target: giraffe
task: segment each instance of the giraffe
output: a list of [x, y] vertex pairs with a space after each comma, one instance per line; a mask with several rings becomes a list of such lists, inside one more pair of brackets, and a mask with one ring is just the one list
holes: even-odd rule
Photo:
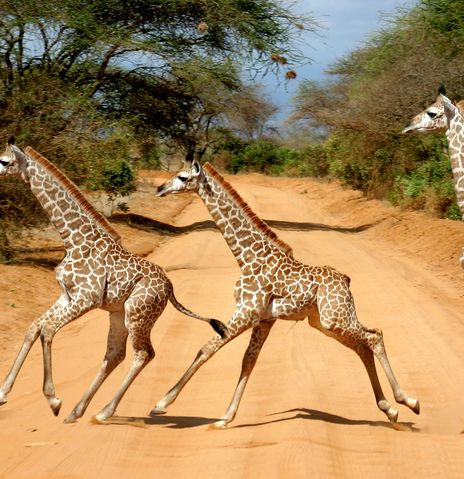
[[378, 357], [392, 388], [396, 401], [405, 405], [417, 414], [421, 411], [419, 401], [406, 395], [398, 384], [388, 360], [381, 330], [365, 328], [357, 319], [354, 302], [349, 288], [350, 278], [329, 266], [306, 266], [293, 257], [291, 248], [285, 243], [258, 217], [225, 179], [208, 163], [202, 166], [195, 160], [189, 169], [180, 172], [158, 187], [157, 195], [161, 196], [188, 191], [195, 191], [207, 207], [238, 263], [241, 270], [241, 275], [235, 286], [236, 307], [227, 325], [227, 333], [224, 338], [214, 337], [202, 347], [191, 365], [181, 378], [155, 406], [150, 414], [164, 414], [197, 370], [223, 346], [246, 330], [252, 328], [251, 338], [243, 358], [240, 376], [231, 401], [225, 413], [212, 427], [225, 428], [234, 419], [248, 380], [257, 360], [260, 351], [276, 319], [289, 320], [303, 320], [307, 318], [310, 325], [356, 352], [365, 366], [373, 388], [377, 406], [393, 423], [397, 421], [398, 413], [390, 404], [382, 392], [373, 357]]
[[[424, 133], [445, 133], [448, 140], [448, 147], [450, 160], [457, 203], [460, 210], [462, 219], [464, 220], [464, 119], [463, 115], [464, 107], [464, 101], [460, 101], [455, 106], [448, 97], [443, 94], [441, 89], [435, 102], [413, 118], [410, 124], [402, 130], [402, 134], [410, 134], [415, 132]], [[464, 247], [461, 252], [460, 263], [464, 269]]]
[[0, 405], [5, 403], [20, 370], [34, 342], [40, 336], [42, 347], [44, 369], [43, 392], [54, 414], [58, 415], [62, 401], [56, 397], [52, 373], [51, 347], [54, 335], [64, 326], [92, 309], [100, 308], [109, 312], [110, 323], [105, 357], [95, 378], [80, 400], [65, 420], [66, 423], [74, 422], [83, 415], [95, 393], [108, 376], [125, 357], [128, 336], [134, 352], [130, 368], [115, 396], [94, 418], [102, 423], [113, 415], [121, 399], [138, 374], [153, 358], [155, 354], [150, 339], [150, 333], [154, 323], [163, 311], [168, 301], [181, 312], [197, 319], [207, 321], [222, 337], [225, 333], [225, 326], [217, 320], [205, 318], [192, 312], [179, 303], [175, 297], [172, 284], [160, 267], [125, 250], [120, 243], [120, 237], [103, 215], [96, 211], [72, 182], [60, 170], [44, 157], [28, 146], [24, 152], [9, 139], [5, 152], [0, 155], [0, 177], [16, 176], [26, 183], [42, 206], [64, 242], [65, 257], [55, 270], [57, 281], [61, 288], [61, 294], [54, 304], [41, 316], [32, 322], [26, 332], [24, 341], [16, 358], [0, 389]]

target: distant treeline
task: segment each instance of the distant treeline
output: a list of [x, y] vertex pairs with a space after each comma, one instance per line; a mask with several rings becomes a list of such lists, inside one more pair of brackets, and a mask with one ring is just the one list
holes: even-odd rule
[[296, 100], [294, 118], [307, 127], [324, 128], [329, 132], [325, 141], [314, 147], [308, 146], [303, 164], [306, 170], [318, 175], [336, 177], [348, 185], [375, 197], [389, 199], [392, 203], [423, 209], [439, 216], [458, 219], [460, 215], [455, 203], [450, 164], [448, 160], [446, 138], [442, 134], [405, 137], [399, 133], [412, 117], [435, 100], [440, 85], [445, 85], [449, 97], [455, 101], [464, 99], [464, 2], [460, 0], [420, 0], [411, 11], [397, 11], [396, 15], [384, 19], [383, 28], [366, 41], [364, 45], [337, 61], [327, 72], [333, 77], [329, 82], [319, 83], [309, 81], [301, 82]]

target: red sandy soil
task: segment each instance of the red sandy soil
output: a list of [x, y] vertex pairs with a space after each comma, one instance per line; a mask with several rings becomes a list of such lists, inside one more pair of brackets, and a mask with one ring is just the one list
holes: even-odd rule
[[[404, 211], [364, 197], [335, 183], [321, 183], [307, 179], [270, 178], [254, 174], [228, 178], [258, 215], [267, 219], [351, 227], [367, 224], [375, 225], [360, 233], [275, 230], [282, 239], [293, 246], [295, 256], [307, 264], [329, 264], [350, 275], [359, 318], [366, 326], [381, 328], [394, 371], [405, 392], [420, 399], [422, 408], [420, 417], [400, 405], [400, 428], [393, 428], [377, 408], [364, 367], [357, 355], [303, 323], [279, 322], [272, 331], [252, 375], [235, 421], [225, 430], [209, 430], [208, 425], [224, 413], [236, 383], [250, 333], [244, 333], [204, 365], [164, 416], [151, 418], [147, 414], [190, 364], [199, 348], [213, 335], [207, 325], [184, 316], [169, 305], [154, 327], [152, 339], [157, 355], [128, 391], [118, 410], [123, 425], [94, 425], [90, 418], [110, 400], [125, 374], [131, 354], [102, 387], [79, 422], [69, 425], [62, 422], [94, 377], [105, 351], [107, 327], [106, 312], [94, 311], [60, 331], [54, 340], [54, 377], [58, 395], [63, 401], [61, 417], [54, 418], [41, 392], [42, 366], [40, 343], [34, 346], [5, 405], [0, 408], [0, 478], [189, 478], [464, 478], [464, 324], [462, 314], [464, 302], [464, 273], [457, 262], [464, 242], [464, 223], [430, 218], [420, 213]], [[191, 309], [226, 322], [234, 309], [233, 287], [240, 270], [222, 237], [217, 231], [200, 231], [169, 238], [117, 224], [127, 248], [169, 269], [178, 299]], [[59, 293], [52, 269], [30, 265], [0, 265], [1, 308], [0, 331], [0, 378], [5, 376], [20, 346], [26, 326], [49, 306]], [[179, 226], [210, 219], [206, 208], [194, 194], [156, 199], [152, 188], [163, 181], [164, 173], [144, 173], [139, 191], [128, 201], [132, 212]], [[23, 248], [60, 246], [49, 229], [37, 233]], [[49, 260], [60, 256], [61, 252], [28, 252], [23, 255]], [[379, 373], [385, 393], [393, 401], [391, 390], [379, 366]]]

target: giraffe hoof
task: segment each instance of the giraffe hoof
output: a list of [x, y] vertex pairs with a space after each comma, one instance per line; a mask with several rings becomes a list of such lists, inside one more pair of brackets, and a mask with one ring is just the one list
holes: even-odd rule
[[226, 429], [228, 424], [227, 422], [223, 420], [220, 420], [213, 423], [208, 426], [207, 430], [217, 430]]
[[153, 416], [162, 415], [167, 413], [167, 408], [165, 408], [160, 406], [156, 406], [150, 411], [149, 416]]
[[1, 406], [7, 403], [7, 399], [6, 396], [2, 395], [0, 395], [0, 406]]
[[415, 405], [412, 409], [413, 412], [418, 415], [420, 414], [420, 404], [419, 400], [416, 400], [416, 404]]
[[399, 413], [399, 412], [392, 408], [390, 408], [390, 409], [387, 413], [387, 415], [391, 423], [396, 423], [398, 419]]
[[63, 421], [63, 423], [68, 424], [76, 423], [77, 422], [77, 418], [75, 416], [71, 415], [68, 415]]
[[54, 398], [49, 400], [49, 404], [51, 408], [54, 415], [57, 416], [58, 416], [59, 413], [61, 408], [62, 402], [60, 399]]
[[107, 418], [101, 415], [97, 414], [97, 415], [91, 417], [90, 422], [94, 424], [103, 425], [107, 424], [106, 421]]

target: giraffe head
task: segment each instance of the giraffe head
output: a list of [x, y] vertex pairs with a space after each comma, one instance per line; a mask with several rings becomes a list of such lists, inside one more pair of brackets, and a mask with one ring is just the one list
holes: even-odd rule
[[7, 143], [5, 151], [0, 155], [0, 177], [13, 176], [18, 176], [20, 172], [19, 155], [16, 154], [21, 151], [14, 144], [14, 137], [10, 136]]
[[417, 132], [423, 133], [436, 132], [445, 132], [449, 129], [451, 122], [461, 115], [460, 109], [452, 103], [450, 99], [443, 94], [440, 93], [434, 103], [433, 103], [422, 112], [415, 116], [407, 127], [402, 130], [402, 134]]
[[192, 191], [198, 191], [201, 186], [207, 186], [206, 178], [200, 163], [195, 160], [191, 163], [190, 168], [182, 170], [157, 188], [157, 192], [156, 195], [160, 197], [170, 194]]

